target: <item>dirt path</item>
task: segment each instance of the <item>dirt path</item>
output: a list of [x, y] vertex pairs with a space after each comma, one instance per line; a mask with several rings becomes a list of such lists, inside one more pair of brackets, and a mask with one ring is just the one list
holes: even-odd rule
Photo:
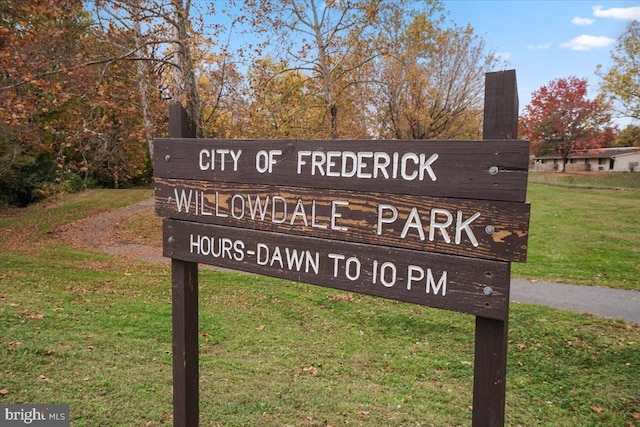
[[118, 256], [137, 259], [155, 263], [168, 264], [170, 260], [162, 256], [162, 247], [158, 246], [148, 246], [126, 240], [118, 230], [122, 228], [124, 220], [148, 210], [152, 210], [154, 205], [154, 198], [150, 198], [136, 204], [119, 209], [112, 210], [71, 223], [60, 232], [65, 240], [77, 247]]

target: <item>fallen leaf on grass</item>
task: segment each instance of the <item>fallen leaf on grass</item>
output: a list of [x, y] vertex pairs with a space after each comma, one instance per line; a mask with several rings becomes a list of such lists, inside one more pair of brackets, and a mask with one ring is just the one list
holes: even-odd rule
[[42, 319], [44, 316], [41, 314], [37, 312], [31, 313], [25, 312], [23, 315], [24, 318], [29, 319]]
[[635, 413], [632, 413], [632, 417], [636, 420], [640, 420], [640, 413], [636, 412], [633, 412]]
[[7, 388], [2, 388], [4, 389], [0, 389], [0, 395], [5, 396], [3, 395], [8, 395], [9, 393], [9, 389]]
[[597, 413], [598, 413], [598, 414], [603, 412], [603, 408], [598, 406], [590, 406], [591, 410]]
[[311, 376], [315, 376], [318, 374], [318, 370], [316, 367], [310, 366], [311, 367], [307, 367], [303, 368], [303, 372], [310, 374]]

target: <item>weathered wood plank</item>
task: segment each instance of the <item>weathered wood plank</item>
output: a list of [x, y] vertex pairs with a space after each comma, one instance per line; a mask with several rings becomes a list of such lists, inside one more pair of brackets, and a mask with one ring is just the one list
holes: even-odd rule
[[173, 389], [174, 411], [174, 426], [186, 427], [198, 425], [199, 417], [199, 368], [198, 345], [198, 264], [177, 259], [172, 259], [172, 313], [173, 335]]
[[484, 104], [483, 137], [484, 140], [506, 140], [513, 139], [518, 137], [518, 95], [515, 69], [491, 73], [487, 73], [485, 79], [485, 100]]
[[[504, 319], [494, 319], [483, 316], [476, 316], [474, 371], [472, 427], [496, 427], [504, 425], [506, 392], [508, 325], [508, 304], [506, 305]], [[518, 125], [518, 96], [515, 70], [504, 71], [486, 74], [485, 89], [485, 120], [482, 134], [485, 139], [494, 138], [509, 138], [517, 135]], [[509, 299], [510, 264], [509, 263], [505, 284], [507, 288], [506, 299]]]
[[[173, 393], [174, 427], [193, 427], [199, 425], [199, 370], [198, 325], [198, 264], [172, 258], [172, 318], [173, 340]], [[169, 133], [171, 137], [196, 138], [196, 128], [184, 108], [179, 104], [171, 104], [169, 114]]]
[[156, 178], [156, 211], [160, 216], [197, 222], [263, 230], [346, 241], [365, 243], [490, 259], [524, 262], [526, 258], [529, 218], [529, 205], [524, 203], [410, 196], [381, 193], [360, 193], [343, 190], [327, 190], [296, 187], [249, 184], [210, 183], [203, 181], [191, 181]]
[[154, 177], [250, 184], [293, 185], [312, 188], [337, 189], [446, 197], [525, 202], [528, 167], [529, 145], [526, 141], [434, 141], [429, 140], [359, 141], [336, 140], [332, 141], [263, 140], [157, 139], [154, 143]]
[[211, 265], [371, 295], [492, 318], [503, 319], [508, 303], [508, 263], [346, 242], [205, 224], [164, 219], [164, 255], [171, 258]]

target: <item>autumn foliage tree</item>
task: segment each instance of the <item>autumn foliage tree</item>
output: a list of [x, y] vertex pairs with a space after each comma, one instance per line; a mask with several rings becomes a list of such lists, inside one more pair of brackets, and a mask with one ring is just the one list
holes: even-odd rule
[[592, 100], [587, 98], [587, 80], [572, 76], [567, 78], [559, 78], [552, 81], [533, 92], [531, 101], [525, 108], [520, 121], [521, 132], [525, 138], [531, 140], [536, 154], [554, 153], [561, 154], [564, 166], [567, 162], [569, 154], [573, 151], [580, 148], [594, 148], [604, 146], [613, 135], [610, 122], [611, 118], [608, 107], [600, 97]]
[[[76, 190], [93, 185], [119, 187], [148, 180], [151, 175], [149, 156], [153, 137], [167, 133], [167, 102], [182, 102], [197, 125], [199, 136], [230, 138], [460, 138], [479, 137], [483, 74], [497, 63], [471, 28], [445, 21], [446, 12], [442, 0], [414, 2], [407, 0], [221, 0], [213, 2], [186, 0], [0, 0], [0, 202], [26, 204], [61, 190]], [[250, 38], [241, 36], [256, 29]], [[232, 49], [239, 37], [242, 45]]]
[[299, 74], [304, 73], [307, 77], [304, 81], [307, 91], [317, 99], [313, 104], [323, 112], [326, 131], [325, 137], [336, 138], [344, 135], [349, 125], [342, 127], [340, 116], [351, 98], [351, 89], [362, 84], [361, 75], [358, 71], [372, 61], [378, 54], [372, 47], [373, 39], [371, 32], [379, 11], [384, 4], [384, 0], [353, 0], [349, 1], [331, 0], [326, 1], [312, 0], [247, 0], [247, 4], [257, 28], [275, 33], [275, 40], [284, 52], [278, 57], [290, 66], [279, 72], [284, 73], [295, 70]]
[[426, 139], [479, 138], [481, 126], [482, 99], [484, 87], [484, 75], [499, 63], [493, 54], [487, 53], [482, 39], [476, 35], [470, 26], [460, 27], [447, 22], [443, 4], [437, 0], [426, 1], [424, 9], [412, 11], [403, 5], [392, 5], [382, 12], [379, 41], [388, 47], [376, 64], [377, 83], [372, 104], [376, 105], [378, 134], [383, 138]]
[[628, 125], [618, 133], [614, 141], [614, 145], [624, 147], [632, 147], [630, 146], [640, 147], [640, 126], [632, 125]]
[[82, 37], [87, 20], [80, 1], [59, 2], [40, 0], [30, 0], [17, 2], [0, 2], [0, 106], [0, 190], [5, 197], [23, 204], [28, 203], [33, 197], [32, 191], [46, 182], [61, 178], [57, 162], [67, 142], [64, 137], [69, 119], [67, 106], [74, 101], [73, 81], [83, 57], [77, 43]]
[[625, 31], [619, 38], [616, 47], [611, 54], [612, 66], [609, 71], [601, 75], [602, 79], [601, 88], [603, 92], [617, 108], [617, 112], [623, 117], [628, 117], [640, 122], [640, 21], [634, 20], [629, 23]]
[[254, 138], [320, 138], [326, 135], [323, 116], [317, 113], [320, 109], [316, 98], [311, 94], [308, 86], [313, 81], [301, 70], [291, 69], [286, 62], [278, 62], [269, 57], [255, 61], [248, 71], [247, 76], [250, 92], [246, 106], [248, 136]]
[[0, 39], [0, 118], [0, 198], [11, 203], [25, 204], [56, 191], [56, 187], [65, 190], [77, 190], [92, 183], [108, 186], [117, 186], [136, 179], [147, 173], [147, 150], [136, 96], [134, 64], [117, 63], [105, 58], [114, 58], [132, 46], [108, 44], [106, 38], [118, 39], [122, 35], [120, 29], [112, 28], [110, 34], [93, 30], [91, 18], [80, 1], [25, 0], [20, 2], [1, 2]]

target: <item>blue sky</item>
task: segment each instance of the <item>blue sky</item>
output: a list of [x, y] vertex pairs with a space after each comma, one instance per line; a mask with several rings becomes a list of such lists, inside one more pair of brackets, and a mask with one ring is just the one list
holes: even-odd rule
[[599, 91], [599, 80], [595, 73], [598, 63], [607, 71], [610, 67], [610, 52], [615, 47], [617, 39], [632, 18], [640, 21], [640, 1], [614, 1], [610, 0], [590, 1], [562, 1], [540, 0], [536, 1], [496, 0], [491, 1], [445, 0], [445, 7], [450, 13], [449, 17], [459, 25], [470, 24], [483, 37], [489, 48], [508, 61], [510, 68], [516, 70], [521, 111], [530, 101], [530, 94], [553, 79], [574, 76], [589, 79], [589, 98], [594, 97]]
[[[606, 71], [610, 68], [610, 53], [631, 19], [640, 20], [640, 1], [613, 0], [442, 0], [449, 15], [449, 19], [461, 27], [469, 23], [485, 41], [488, 49], [500, 55], [508, 64], [506, 68], [516, 70], [518, 85], [520, 112], [530, 101], [532, 92], [554, 79], [574, 76], [587, 79], [589, 83], [589, 98], [595, 97], [599, 91], [599, 79], [596, 74], [596, 68], [600, 63]], [[253, 39], [245, 37], [232, 37], [232, 46], [239, 45], [246, 47], [247, 42]], [[212, 0], [191, 0], [198, 4], [209, 4]], [[622, 127], [630, 122], [628, 119], [616, 120]]]

